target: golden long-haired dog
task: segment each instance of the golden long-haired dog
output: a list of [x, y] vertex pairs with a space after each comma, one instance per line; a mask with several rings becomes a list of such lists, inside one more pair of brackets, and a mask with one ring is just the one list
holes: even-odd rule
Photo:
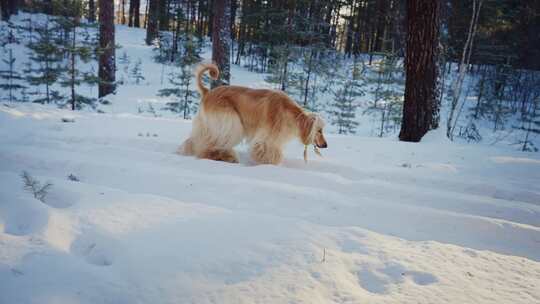
[[279, 164], [283, 158], [283, 149], [286, 143], [295, 138], [299, 139], [305, 146], [314, 145], [315, 149], [328, 147], [323, 134], [324, 121], [316, 114], [305, 111], [285, 94], [279, 91], [263, 89], [253, 89], [237, 86], [222, 86], [210, 90], [203, 85], [202, 75], [208, 71], [212, 79], [217, 79], [219, 75], [218, 67], [214, 64], [207, 63], [199, 66], [196, 71], [196, 80], [199, 91], [202, 97], [199, 110], [193, 121], [191, 136], [180, 146], [178, 153], [185, 155], [194, 155], [199, 158], [238, 163], [238, 158], [233, 148], [245, 139], [250, 144], [250, 155], [254, 162], [261, 164]]

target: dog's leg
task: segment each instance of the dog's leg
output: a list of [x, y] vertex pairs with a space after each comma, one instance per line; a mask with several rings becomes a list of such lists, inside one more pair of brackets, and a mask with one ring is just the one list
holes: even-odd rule
[[200, 158], [209, 159], [217, 161], [222, 161], [232, 163], [237, 163], [239, 162], [235, 151], [231, 149], [229, 150], [224, 150], [208, 149], [210, 150], [203, 151], [203, 152], [200, 156]]
[[283, 156], [281, 148], [262, 142], [257, 142], [251, 145], [251, 157], [256, 163], [261, 164], [270, 164], [277, 165], [282, 162]]
[[194, 139], [198, 141], [194, 143], [197, 157], [202, 158], [235, 163], [239, 162], [236, 154], [233, 148], [243, 139], [244, 135], [243, 127], [239, 117], [235, 112], [205, 112], [203, 117], [198, 121], [198, 133], [196, 137], [194, 133]]
[[181, 144], [177, 150], [177, 154], [183, 155], [186, 156], [191, 156], [195, 154], [193, 148], [193, 140], [191, 137], [187, 139]]

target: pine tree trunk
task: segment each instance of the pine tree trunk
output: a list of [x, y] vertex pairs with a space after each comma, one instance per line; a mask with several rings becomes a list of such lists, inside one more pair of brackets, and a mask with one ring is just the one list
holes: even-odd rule
[[220, 79], [217, 81], [212, 81], [211, 87], [214, 88], [220, 85], [228, 85], [230, 82], [230, 63], [229, 58], [230, 54], [231, 36], [230, 29], [231, 5], [230, 0], [223, 0], [221, 1], [213, 0], [213, 10], [212, 47], [212, 60], [218, 65], [220, 72]]
[[141, 27], [140, 24], [140, 0], [135, 0], [134, 3], [134, 13], [133, 11], [134, 17], [133, 26], [136, 27]]
[[99, 0], [99, 29], [100, 47], [102, 51], [99, 60], [99, 77], [100, 81], [99, 86], [99, 96], [100, 98], [114, 92], [115, 90], [115, 37], [114, 14], [114, 2], [107, 0]]
[[173, 32], [173, 42], [172, 46], [171, 55], [170, 61], [173, 62], [175, 61], [176, 55], [178, 51], [178, 43], [181, 25], [181, 18], [180, 12], [178, 12], [177, 17], [176, 23]]
[[150, 0], [149, 3], [149, 7], [148, 11], [149, 15], [147, 16], [148, 20], [148, 24], [146, 34], [146, 43], [147, 45], [151, 45], [156, 38], [158, 37], [159, 31], [159, 1], [157, 0]]
[[88, 21], [92, 23], [95, 22], [96, 18], [95, 3], [95, 1], [93, 0], [89, 0], [88, 3], [88, 10], [89, 8], [88, 15]]
[[169, 29], [169, 8], [170, 0], [160, 0], [159, 3], [159, 30], [166, 31], [170, 30]]
[[144, 22], [144, 28], [147, 28], [148, 26], [148, 21], [149, 1], [151, 0], [146, 0], [145, 11], [144, 17], [145, 15]]
[[120, 21], [122, 25], [123, 23], [123, 26], [126, 22], [125, 13], [125, 0], [121, 0], [121, 16]]
[[5, 20], [4, 21], [8, 20], [10, 15], [7, 4], [8, 2], [8, 0], [0, 0], [0, 7], [1, 15], [0, 13], [1, 20]]
[[133, 26], [133, 13], [134, 3], [133, 5], [134, 0], [130, 0], [129, 2], [128, 19], [128, 26], [131, 27]]
[[0, 0], [1, 14], [2, 20], [9, 20], [10, 16], [16, 14], [17, 14], [19, 7], [19, 0]]
[[140, 0], [130, 0], [129, 5], [130, 3], [129, 9], [128, 26], [131, 27], [140, 27]]
[[16, 15], [18, 13], [20, 5], [19, 0], [9, 0], [8, 3], [11, 16], [12, 15]]
[[406, 68], [406, 79], [405, 96], [401, 129], [399, 136], [400, 140], [418, 142], [433, 127], [433, 114], [438, 112], [437, 91], [438, 64], [439, 18], [440, 1], [412, 0], [407, 0], [407, 39], [405, 64]]
[[51, 15], [52, 13], [52, 8], [53, 8], [52, 4], [52, 0], [45, 0], [44, 3], [44, 13], [48, 15]]
[[211, 38], [213, 37], [212, 34], [214, 22], [213, 19], [214, 18], [215, 2], [220, 2], [222, 1], [214, 0], [209, 0], [209, 9], [210, 7], [207, 17], [207, 22], [208, 26], [207, 31], [207, 36]]

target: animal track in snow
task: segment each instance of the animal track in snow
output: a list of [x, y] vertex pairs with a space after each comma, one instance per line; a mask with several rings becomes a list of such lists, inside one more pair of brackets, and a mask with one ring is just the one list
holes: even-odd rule
[[365, 266], [357, 273], [359, 283], [361, 287], [372, 293], [383, 294], [387, 293], [388, 289], [391, 284], [403, 284], [407, 278], [412, 280], [415, 284], [423, 286], [429, 285], [438, 282], [438, 278], [429, 273], [418, 271], [412, 271], [408, 270], [402, 265], [395, 263], [388, 263], [383, 267], [375, 269]]
[[104, 237], [94, 233], [83, 233], [80, 237], [73, 242], [71, 246], [71, 252], [76, 255], [82, 257], [90, 264], [98, 266], [108, 266], [112, 265], [113, 261], [112, 246], [112, 241]]

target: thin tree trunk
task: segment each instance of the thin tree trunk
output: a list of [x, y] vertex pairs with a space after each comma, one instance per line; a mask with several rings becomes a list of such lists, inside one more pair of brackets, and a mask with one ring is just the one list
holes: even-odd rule
[[145, 11], [144, 28], [147, 28], [148, 27], [148, 23], [149, 1], [151, 0], [147, 0], [146, 2]]
[[[47, 104], [50, 104], [50, 88], [48, 80], [45, 84], [46, 86], [46, 96]], [[49, 71], [49, 60], [45, 60], [45, 63], [46, 71]]]
[[433, 115], [438, 111], [437, 92], [438, 63], [439, 19], [440, 1], [407, 0], [407, 48], [405, 61], [406, 71], [406, 83], [402, 122], [399, 138], [403, 141], [418, 142], [433, 126]]
[[114, 14], [114, 2], [107, 0], [99, 0], [99, 29], [100, 47], [102, 51], [99, 60], [99, 96], [100, 98], [114, 92], [115, 90], [115, 37]]
[[304, 98], [303, 104], [305, 108], [306, 107], [308, 106], [307, 101], [308, 103], [309, 84], [312, 72], [312, 65], [313, 59], [315, 52], [313, 48], [311, 48], [308, 66], [307, 76], [304, 88], [304, 94], [303, 92]]
[[473, 0], [473, 12], [472, 14], [467, 37], [462, 55], [461, 62], [459, 68], [458, 76], [453, 83], [452, 88], [452, 98], [451, 107], [447, 124], [447, 130], [446, 134], [449, 139], [453, 141], [453, 122], [456, 108], [460, 98], [462, 89], [463, 80], [464, 80], [467, 67], [469, 65], [470, 59], [472, 52], [473, 43], [476, 32], [480, 10], [483, 2], [483, 0]]
[[76, 42], [76, 31], [77, 27], [73, 27], [72, 43], [71, 48], [72, 48], [70, 56], [70, 77], [71, 99], [71, 109], [74, 111], [76, 107], [76, 103], [75, 84], [75, 62], [76, 58], [75, 54]]
[[179, 38], [178, 37], [180, 32], [181, 22], [180, 18], [181, 16], [181, 12], [179, 11], [177, 15], [175, 27], [173, 31], [173, 43], [171, 52], [171, 56], [170, 61], [173, 62], [175, 61], [176, 54], [178, 51], [178, 42]]

